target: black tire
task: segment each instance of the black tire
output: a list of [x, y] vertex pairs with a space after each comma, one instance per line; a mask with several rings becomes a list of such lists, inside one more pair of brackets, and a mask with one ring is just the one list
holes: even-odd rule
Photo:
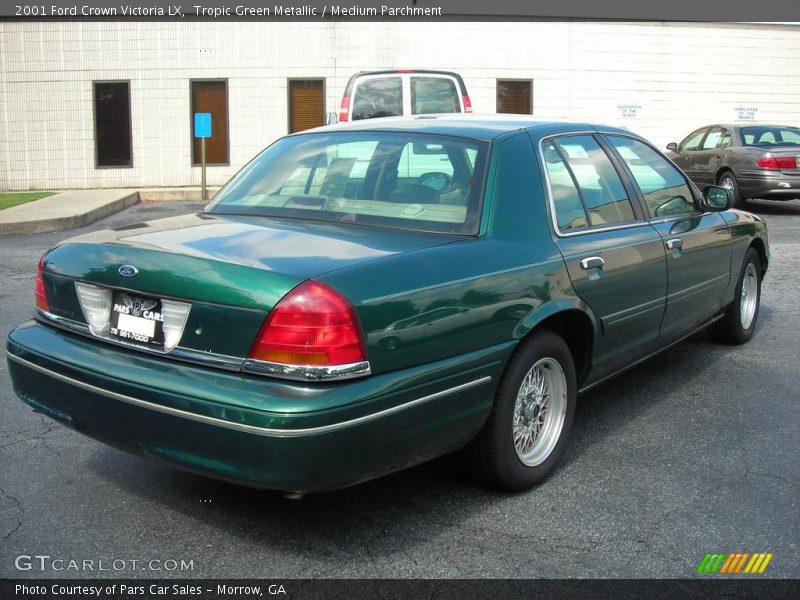
[[[548, 330], [536, 334], [518, 349], [508, 364], [496, 390], [493, 410], [482, 430], [467, 450], [473, 472], [478, 478], [499, 488], [514, 491], [526, 490], [541, 482], [553, 469], [563, 449], [574, 418], [576, 399], [576, 379], [574, 363], [568, 347], [558, 335]], [[514, 437], [515, 410], [518, 393], [527, 375], [537, 364], [557, 380], [561, 380], [555, 367], [559, 366], [564, 378], [564, 394], [552, 394], [564, 398], [563, 402], [548, 399], [547, 411], [552, 407], [554, 416], [563, 411], [564, 415], [560, 430], [553, 428], [554, 434], [546, 436], [547, 424], [542, 429], [541, 439], [549, 439], [551, 444], [557, 439], [548, 454], [542, 454], [543, 461], [531, 466], [524, 464], [515, 447]], [[549, 416], [542, 419], [547, 423], [558, 423], [558, 417]], [[538, 418], [540, 411], [534, 406], [535, 412], [531, 411], [526, 418]], [[560, 388], [561, 382], [548, 386], [553, 390]]]
[[[738, 278], [734, 300], [728, 307], [722, 319], [713, 325], [709, 331], [712, 338], [718, 341], [731, 344], [744, 344], [752, 338], [757, 322], [760, 305], [762, 272], [759, 254], [751, 247], [747, 252]], [[756, 296], [754, 304], [754, 312], [747, 328], [742, 324], [742, 312], [746, 303], [742, 301], [742, 289], [745, 284], [745, 278], [754, 273], [755, 282], [750, 281], [750, 290], [754, 286]]]
[[743, 209], [746, 204], [746, 200], [742, 195], [740, 187], [734, 174], [730, 171], [724, 171], [719, 177], [718, 183], [721, 187], [725, 187], [732, 192], [732, 202], [731, 206], [734, 208]]

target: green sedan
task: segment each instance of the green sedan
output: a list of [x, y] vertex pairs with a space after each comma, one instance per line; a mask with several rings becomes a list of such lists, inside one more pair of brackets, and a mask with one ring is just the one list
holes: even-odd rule
[[205, 475], [250, 486], [300, 493], [350, 486], [460, 449], [478, 477], [504, 489], [524, 490], [538, 483], [553, 469], [567, 441], [578, 395], [703, 329], [722, 342], [741, 344], [751, 339], [757, 322], [761, 284], [769, 259], [766, 225], [753, 214], [729, 209], [729, 192], [711, 185], [702, 193], [650, 143], [624, 130], [585, 124], [551, 123], [512, 117], [451, 117], [380, 119], [318, 129], [279, 139], [240, 171], [202, 213], [105, 230], [62, 242], [42, 256], [36, 279], [35, 316], [8, 335], [7, 356], [15, 391], [31, 407], [68, 426], [111, 445]]

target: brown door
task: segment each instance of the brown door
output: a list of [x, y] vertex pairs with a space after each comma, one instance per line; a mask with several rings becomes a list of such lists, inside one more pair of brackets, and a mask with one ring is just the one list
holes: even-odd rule
[[[195, 81], [191, 82], [192, 118], [195, 113], [211, 113], [212, 127], [212, 136], [206, 140], [206, 158], [207, 164], [229, 164], [228, 119], [227, 92], [226, 81], [222, 81]], [[196, 165], [201, 163], [201, 142], [199, 138], [195, 138], [192, 130], [193, 142], [192, 162]]]
[[302, 80], [289, 80], [289, 133], [294, 133], [325, 124], [324, 88], [323, 79], [306, 79]]
[[511, 114], [532, 114], [532, 82], [529, 80], [497, 80], [497, 112]]

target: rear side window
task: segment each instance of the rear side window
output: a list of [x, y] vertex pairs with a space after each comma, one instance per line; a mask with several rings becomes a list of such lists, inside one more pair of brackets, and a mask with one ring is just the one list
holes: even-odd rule
[[553, 143], [549, 142], [543, 146], [544, 154], [544, 159], [550, 186], [551, 197], [553, 202], [558, 228], [563, 231], [588, 226], [588, 218], [572, 176]]
[[692, 194], [684, 178], [672, 164], [650, 147], [634, 139], [608, 135], [608, 139], [616, 149], [631, 172], [643, 195], [650, 214], [656, 218], [695, 212], [695, 208]]
[[592, 136], [570, 136], [554, 140], [555, 147], [568, 169], [576, 185], [582, 202], [587, 214], [590, 226], [601, 226], [636, 220], [631, 203], [620, 177], [608, 156]]
[[455, 113], [461, 111], [458, 93], [454, 80], [438, 77], [411, 77], [410, 84], [412, 114]]
[[356, 120], [403, 115], [403, 104], [402, 81], [400, 77], [377, 77], [379, 78], [364, 79], [357, 82], [354, 94], [352, 116], [352, 120]]

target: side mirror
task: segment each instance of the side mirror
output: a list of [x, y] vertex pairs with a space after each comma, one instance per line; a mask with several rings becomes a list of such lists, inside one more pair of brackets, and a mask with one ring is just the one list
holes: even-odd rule
[[677, 153], [678, 149], [677, 143], [673, 142], [669, 142], [671, 143], [667, 144], [666, 149]]
[[704, 208], [709, 211], [716, 212], [727, 210], [731, 206], [732, 196], [730, 190], [719, 186], [709, 185], [704, 188], [703, 193], [703, 200]]
[[338, 124], [338, 117], [337, 113], [333, 112], [329, 112], [326, 116], [326, 125]]

